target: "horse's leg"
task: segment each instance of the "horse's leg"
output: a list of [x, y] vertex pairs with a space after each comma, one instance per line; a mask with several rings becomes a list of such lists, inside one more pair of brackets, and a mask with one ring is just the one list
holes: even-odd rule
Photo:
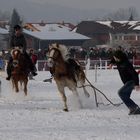
[[62, 110], [67, 111], [68, 111], [67, 103], [67, 99], [65, 95], [64, 87], [60, 87], [60, 85], [58, 85], [58, 89], [62, 98], [62, 99], [64, 103], [64, 109]]
[[85, 96], [89, 98], [90, 96], [89, 92], [87, 91], [84, 85], [82, 85], [84, 92]]
[[73, 94], [77, 96], [76, 97], [80, 106], [80, 108], [84, 108], [83, 107], [82, 103], [79, 97], [79, 95], [76, 88], [75, 88], [73, 89], [72, 90]]
[[13, 79], [12, 80], [12, 84], [13, 90], [15, 87], [15, 83]]
[[27, 87], [28, 79], [27, 79], [25, 80], [24, 81], [24, 91], [26, 97], [27, 95]]
[[20, 89], [22, 89], [22, 85], [23, 81], [20, 81]]
[[79, 80], [81, 85], [82, 85], [83, 90], [86, 97], [90, 97], [90, 95], [86, 89], [84, 85], [85, 81], [85, 77], [86, 79], [85, 74], [82, 70], [81, 70], [78, 76], [79, 76]]
[[18, 80], [16, 80], [14, 81], [15, 85], [15, 91], [18, 92], [19, 92], [18, 84]]

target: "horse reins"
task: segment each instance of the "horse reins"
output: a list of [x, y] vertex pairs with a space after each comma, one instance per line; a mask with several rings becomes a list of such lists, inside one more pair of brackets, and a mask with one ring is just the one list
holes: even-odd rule
[[[98, 104], [99, 104], [97, 100], [97, 95], [96, 91], [97, 91], [104, 96], [104, 97], [108, 102], [114, 106], [119, 106], [123, 103], [116, 104], [111, 101], [103, 92], [91, 84], [91, 83], [85, 75], [85, 78], [88, 83], [88, 85], [84, 85], [80, 87], [76, 87], [79, 88], [86, 87], [87, 86], [91, 87], [94, 91], [95, 97], [96, 105], [98, 108]], [[50, 56], [47, 57], [50, 58], [54, 60], [56, 60], [56, 59]], [[82, 67], [79, 61], [77, 60], [74, 61], [78, 62], [81, 67]], [[57, 48], [52, 48], [55, 50], [57, 50]]]
[[[92, 85], [91, 83], [85, 75], [85, 78], [88, 83], [88, 85], [85, 85], [77, 88], [87, 87], [85, 86], [87, 86], [91, 87], [94, 91], [95, 96], [96, 106], [98, 107], [99, 102], [98, 104], [97, 99], [97, 95], [96, 91], [97, 91], [104, 96], [104, 97], [108, 102], [114, 106], [119, 106], [124, 103], [120, 103], [116, 104], [111, 101], [103, 92], [94, 86], [93, 87], [93, 83]], [[78, 60], [74, 60], [78, 62], [81, 67], [82, 67], [79, 61]]]

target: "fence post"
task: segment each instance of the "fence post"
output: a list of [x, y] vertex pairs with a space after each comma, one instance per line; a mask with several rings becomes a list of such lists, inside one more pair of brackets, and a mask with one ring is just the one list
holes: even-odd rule
[[37, 61], [36, 66], [37, 72], [39, 70], [38, 67], [38, 59]]
[[133, 67], [135, 64], [135, 57], [133, 57]]
[[100, 69], [102, 69], [102, 62], [101, 58], [99, 59], [100, 63]]
[[108, 65], [107, 60], [105, 60], [105, 69], [107, 69]]
[[94, 67], [95, 71], [95, 82], [97, 82], [97, 65], [96, 63]]

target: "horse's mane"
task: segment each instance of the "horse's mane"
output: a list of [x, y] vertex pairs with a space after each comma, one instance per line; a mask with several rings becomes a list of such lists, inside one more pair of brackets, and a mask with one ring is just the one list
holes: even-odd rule
[[[23, 53], [22, 53], [21, 49], [16, 48], [11, 51], [11, 55], [13, 59], [13, 65], [14, 67], [14, 62], [18, 63], [18, 69], [19, 67], [21, 71], [22, 68], [22, 71], [28, 71], [29, 67], [29, 64], [27, 59]], [[16, 64], [15, 65], [16, 67]]]
[[16, 53], [21, 53], [21, 50], [19, 48], [15, 48], [11, 50], [11, 56], [14, 57], [14, 55], [18, 54]]
[[52, 43], [51, 48], [55, 48], [59, 50], [64, 60], [67, 60], [69, 56], [68, 57], [68, 53], [69, 55], [68, 50], [66, 46], [61, 44], [55, 44], [57, 43], [53, 44]]

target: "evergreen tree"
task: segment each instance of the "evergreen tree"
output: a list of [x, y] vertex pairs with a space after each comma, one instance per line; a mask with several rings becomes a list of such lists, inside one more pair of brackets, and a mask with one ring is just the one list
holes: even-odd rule
[[16, 9], [13, 9], [13, 12], [10, 20], [10, 24], [9, 33], [11, 37], [14, 33], [14, 29], [13, 29], [15, 25], [18, 25], [16, 24], [21, 25], [22, 21], [21, 23], [20, 17]]
[[[16, 25], [20, 25], [21, 27], [22, 21], [21, 23], [20, 17], [16, 9], [13, 9], [13, 10], [9, 24], [10, 25], [9, 30], [9, 43], [11, 39], [11, 38], [14, 34], [14, 26]], [[10, 46], [9, 45], [9, 47], [10, 47]]]

